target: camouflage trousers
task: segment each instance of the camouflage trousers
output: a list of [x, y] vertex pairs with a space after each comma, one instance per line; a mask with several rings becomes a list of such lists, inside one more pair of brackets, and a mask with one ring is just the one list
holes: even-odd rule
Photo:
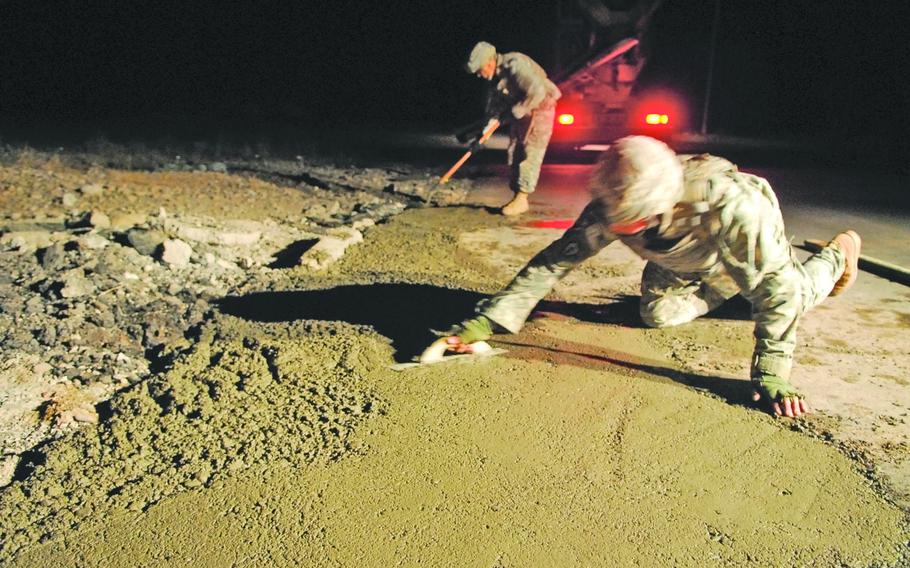
[[[686, 323], [717, 308], [726, 300], [739, 293], [739, 288], [723, 268], [706, 276], [699, 276], [676, 273], [651, 262], [647, 262], [642, 276], [640, 314], [645, 324], [652, 327], [666, 327]], [[845, 261], [843, 253], [835, 247], [827, 246], [804, 263], [793, 258], [785, 273], [787, 282], [782, 283], [786, 288], [799, 291], [798, 301], [786, 304], [786, 309], [792, 310], [790, 321], [794, 321], [827, 298], [834, 285], [844, 271]], [[789, 335], [785, 330], [781, 337], [786, 345]], [[784, 356], [792, 356], [792, 344], [790, 348]]]
[[[767, 322], [769, 338], [756, 338], [756, 352], [753, 368], [788, 379], [796, 342], [797, 323], [801, 316], [824, 300], [844, 271], [845, 257], [837, 247], [828, 246], [801, 264], [790, 249], [790, 259], [779, 268], [774, 279], [779, 292], [788, 299], [775, 307], [773, 321]], [[644, 324], [654, 327], [666, 327], [686, 323], [713, 310], [741, 291], [722, 265], [705, 275], [686, 274], [672, 271], [648, 261], [642, 274], [640, 312]], [[535, 306], [570, 269], [571, 263], [547, 259], [548, 248], [540, 254], [541, 260], [525, 267], [506, 289], [478, 304], [477, 313], [485, 316], [501, 328], [517, 333]], [[590, 255], [582, 251], [582, 256]]]
[[512, 122], [510, 126], [510, 140], [508, 148], [508, 164], [510, 168], [510, 189], [515, 192], [533, 193], [536, 188], [545, 153], [552, 133], [555, 117], [555, 105], [533, 111], [529, 116]]

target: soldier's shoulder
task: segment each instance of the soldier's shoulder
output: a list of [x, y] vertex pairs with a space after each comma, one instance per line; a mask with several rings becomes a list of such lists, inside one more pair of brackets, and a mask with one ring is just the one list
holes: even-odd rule
[[527, 69], [535, 67], [536, 63], [528, 56], [519, 52], [509, 52], [502, 55], [502, 65], [514, 70], [521, 69]]
[[684, 187], [684, 200], [690, 202], [705, 201], [716, 204], [729, 186], [736, 183], [734, 178], [738, 171], [736, 166], [728, 160], [708, 154], [700, 154], [696, 155], [678, 155], [679, 159], [683, 167]]
[[724, 158], [706, 153], [689, 155], [685, 154], [678, 156], [682, 164], [687, 178], [709, 177], [716, 174], [739, 171], [737, 166], [728, 160]]

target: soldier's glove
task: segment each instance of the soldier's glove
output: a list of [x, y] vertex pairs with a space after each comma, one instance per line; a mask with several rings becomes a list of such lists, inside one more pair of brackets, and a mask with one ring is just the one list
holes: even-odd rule
[[475, 318], [467, 320], [452, 329], [448, 335], [456, 335], [463, 343], [468, 344], [480, 341], [487, 341], [493, 334], [492, 325], [489, 319], [483, 316], [478, 316]]
[[525, 116], [529, 114], [529, 109], [524, 105], [520, 103], [512, 106], [511, 112], [515, 119], [521, 119], [525, 117]]
[[482, 126], [478, 124], [471, 127], [456, 133], [456, 139], [459, 143], [464, 144], [468, 143], [470, 141], [478, 139], [482, 134]]
[[804, 398], [791, 383], [779, 376], [767, 374], [763, 374], [752, 379], [752, 385], [755, 391], [759, 393], [768, 403], [782, 402], [786, 397], [791, 397]]

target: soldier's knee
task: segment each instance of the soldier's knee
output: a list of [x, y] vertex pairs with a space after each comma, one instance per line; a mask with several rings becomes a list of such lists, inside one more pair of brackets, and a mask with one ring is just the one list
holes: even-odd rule
[[689, 309], [684, 305], [679, 305], [675, 302], [663, 300], [656, 300], [649, 302], [640, 304], [640, 315], [643, 322], [646, 326], [654, 328], [661, 328], [679, 325], [693, 320], [699, 315], [695, 310]]
[[642, 303], [639, 310], [641, 319], [646, 326], [654, 328], [667, 327], [667, 320], [659, 310], [655, 309], [655, 305], [660, 303], [658, 302], [652, 302], [648, 303]]

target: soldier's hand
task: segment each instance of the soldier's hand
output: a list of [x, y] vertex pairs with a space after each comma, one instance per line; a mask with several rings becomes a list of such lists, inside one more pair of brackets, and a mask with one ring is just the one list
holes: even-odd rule
[[472, 353], [473, 349], [472, 344], [463, 342], [457, 335], [445, 337], [446, 347], [446, 351], [452, 351], [456, 353]]
[[753, 380], [753, 401], [766, 400], [769, 404], [770, 410], [777, 416], [798, 417], [808, 413], [809, 407], [804, 397], [785, 379], [772, 375], [766, 375]]
[[[474, 345], [465, 342], [455, 334], [451, 336], [441, 337], [435, 341], [422, 352], [418, 359], [420, 363], [426, 364], [439, 362], [443, 359], [446, 352], [451, 351], [460, 354], [470, 354], [475, 352]], [[477, 345], [487, 345], [482, 342]]]
[[[809, 409], [806, 400], [797, 396], [792, 396], [788, 397], [784, 397], [782, 401], [776, 401], [771, 404], [771, 410], [777, 416], [798, 417], [808, 413]], [[759, 401], [764, 397], [757, 391], [753, 391], [753, 401]]]

